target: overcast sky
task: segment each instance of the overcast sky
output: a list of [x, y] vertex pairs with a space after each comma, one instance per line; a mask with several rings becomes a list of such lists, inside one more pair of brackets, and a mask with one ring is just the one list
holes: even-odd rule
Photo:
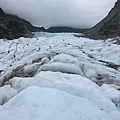
[[6, 13], [14, 14], [31, 22], [33, 25], [38, 26], [50, 27], [51, 26], [66, 26], [78, 28], [89, 28], [93, 26], [107, 15], [110, 10], [114, 5], [114, 3], [118, 0], [0, 0], [0, 5]]

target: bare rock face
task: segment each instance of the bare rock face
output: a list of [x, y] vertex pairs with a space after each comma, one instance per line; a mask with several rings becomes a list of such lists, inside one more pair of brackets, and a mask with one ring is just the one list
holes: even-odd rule
[[0, 18], [1, 20], [4, 16], [5, 18], [5, 14], [4, 11], [0, 8]]
[[108, 15], [100, 22], [92, 28], [88, 30], [85, 32], [85, 36], [93, 39], [104, 39], [116, 37], [120, 36], [120, 0], [118, 0], [115, 4], [114, 8], [112, 8]]
[[32, 32], [40, 31], [38, 32], [42, 31], [45, 31], [45, 28], [43, 27], [37, 27], [33, 26], [30, 22], [18, 17], [19, 16], [14, 15], [6, 14], [6, 17], [9, 19], [19, 21], [23, 23], [21, 24], [25, 24], [23, 25], [27, 26], [27, 29]]
[[20, 17], [18, 20], [14, 19], [12, 19], [8, 17], [7, 16], [1, 8], [0, 9], [0, 39], [4, 39], [2, 38], [9, 39], [15, 39], [21, 37], [32, 37], [32, 32], [29, 31], [27, 27], [24, 23], [20, 21]]

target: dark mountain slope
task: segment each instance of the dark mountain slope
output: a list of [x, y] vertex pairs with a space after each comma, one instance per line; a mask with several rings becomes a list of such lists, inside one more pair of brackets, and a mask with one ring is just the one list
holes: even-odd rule
[[85, 32], [85, 36], [93, 39], [105, 39], [115, 37], [120, 36], [120, 0], [118, 0], [115, 4], [114, 8], [112, 8], [112, 9], [106, 17], [100, 22], [92, 28], [88, 30]]
[[11, 14], [6, 14], [6, 16], [8, 19], [21, 21], [23, 24], [27, 26], [28, 30], [32, 32], [41, 31], [45, 31], [44, 27], [36, 27], [34, 26], [29, 22], [23, 19], [18, 17], [19, 16], [9, 15]]
[[33, 36], [32, 32], [38, 31], [42, 31], [46, 30], [42, 27], [35, 27], [29, 22], [20, 18], [17, 16], [5, 14], [3, 10], [0, 8], [0, 39], [4, 38], [7, 39], [15, 39], [21, 37], [31, 37]]
[[11, 19], [7, 17], [3, 10], [0, 8], [0, 38], [3, 39], [1, 38], [9, 39], [13, 39], [18, 38], [23, 36], [26, 37], [32, 37], [32, 34], [28, 29], [26, 25], [20, 21], [15, 19]]
[[49, 29], [46, 29], [46, 32], [55, 33], [68, 32], [81, 33], [85, 32], [87, 29], [79, 29], [68, 27], [63, 27], [65, 26], [61, 27], [63, 26], [58, 26], [54, 27], [50, 27]]

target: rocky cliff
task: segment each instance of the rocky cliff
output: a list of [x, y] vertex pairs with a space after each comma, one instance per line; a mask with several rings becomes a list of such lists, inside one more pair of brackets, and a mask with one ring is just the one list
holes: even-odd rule
[[45, 28], [43, 27], [36, 27], [34, 26], [29, 22], [23, 19], [18, 17], [19, 16], [9, 15], [11, 14], [6, 14], [6, 17], [9, 19], [19, 21], [23, 23], [25, 25], [26, 25], [28, 30], [32, 32], [41, 31], [45, 31]]
[[46, 30], [42, 27], [37, 27], [31, 26], [33, 25], [29, 22], [20, 18], [17, 16], [5, 14], [3, 10], [0, 8], [0, 39], [15, 39], [21, 37], [31, 37], [33, 36], [32, 32], [39, 31], [43, 31]]
[[104, 39], [111, 38], [115, 37], [120, 36], [120, 0], [118, 0], [115, 4], [114, 8], [112, 8], [112, 9], [106, 17], [100, 22], [92, 28], [88, 30], [85, 32], [85, 36], [93, 39]]
[[26, 37], [32, 37], [32, 33], [28, 30], [27, 26], [19, 20], [9, 18], [0, 7], [0, 38], [3, 39], [1, 38], [9, 39], [13, 39], [18, 38], [23, 36]]

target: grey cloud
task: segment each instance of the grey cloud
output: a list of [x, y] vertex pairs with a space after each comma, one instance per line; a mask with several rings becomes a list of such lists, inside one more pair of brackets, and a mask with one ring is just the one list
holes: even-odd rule
[[15, 14], [22, 18], [23, 18], [31, 22], [33, 25], [40, 26], [48, 27], [53, 26], [68, 26], [78, 28], [88, 28], [93, 26], [107, 15], [109, 10], [111, 9], [116, 1], [117, 0], [106, 0], [102, 1], [98, 0], [0, 0], [0, 5], [4, 10], [6, 13]]

